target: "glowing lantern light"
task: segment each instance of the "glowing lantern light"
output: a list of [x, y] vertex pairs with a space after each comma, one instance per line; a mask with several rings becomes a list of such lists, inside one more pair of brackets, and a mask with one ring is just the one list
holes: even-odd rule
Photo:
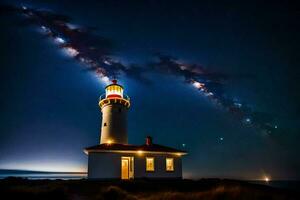
[[117, 84], [117, 81], [115, 80], [111, 81], [113, 82], [112, 84], [107, 86], [106, 89], [106, 98], [123, 98], [123, 87], [121, 85]]

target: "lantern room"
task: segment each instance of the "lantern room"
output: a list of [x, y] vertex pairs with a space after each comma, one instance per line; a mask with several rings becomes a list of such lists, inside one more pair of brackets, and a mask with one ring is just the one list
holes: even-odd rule
[[121, 85], [117, 84], [117, 80], [113, 80], [112, 82], [113, 83], [109, 85], [105, 88], [106, 92], [106, 98], [123, 98], [123, 87]]
[[121, 104], [128, 108], [130, 107], [130, 99], [127, 95], [123, 93], [123, 89], [124, 90], [122, 85], [117, 84], [117, 80], [112, 80], [112, 84], [106, 86], [105, 91], [106, 91], [105, 94], [101, 95], [99, 99], [99, 105], [101, 109], [105, 106], [107, 105], [116, 104]]

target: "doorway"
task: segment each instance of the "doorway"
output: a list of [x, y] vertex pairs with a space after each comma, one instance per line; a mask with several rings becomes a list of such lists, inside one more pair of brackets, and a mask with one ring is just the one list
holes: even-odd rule
[[121, 179], [126, 180], [135, 178], [134, 177], [134, 157], [121, 157]]

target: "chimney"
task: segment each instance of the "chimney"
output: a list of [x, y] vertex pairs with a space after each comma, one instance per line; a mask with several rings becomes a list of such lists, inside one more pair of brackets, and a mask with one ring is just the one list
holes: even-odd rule
[[146, 145], [148, 146], [152, 145], [152, 137], [151, 136], [147, 136], [146, 139]]

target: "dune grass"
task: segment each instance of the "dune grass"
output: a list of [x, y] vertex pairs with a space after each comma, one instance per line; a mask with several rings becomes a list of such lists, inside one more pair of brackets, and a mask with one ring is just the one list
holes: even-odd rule
[[0, 189], [1, 199], [34, 199], [41, 199], [46, 200], [50, 199], [59, 200], [79, 199], [112, 200], [174, 200], [178, 199], [187, 200], [197, 199], [204, 200], [284, 200], [293, 200], [299, 199], [299, 193], [283, 189], [273, 188], [268, 186], [252, 184], [246, 182], [231, 180], [209, 179], [202, 179], [197, 181], [187, 180], [146, 180], [124, 181], [99, 181], [77, 180], [30, 180], [18, 178], [7, 178], [0, 181]]

